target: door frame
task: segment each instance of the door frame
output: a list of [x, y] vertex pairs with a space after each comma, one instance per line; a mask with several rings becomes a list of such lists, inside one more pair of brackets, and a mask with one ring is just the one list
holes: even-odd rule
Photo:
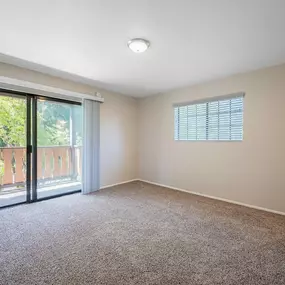
[[38, 202], [54, 198], [77, 193], [81, 193], [82, 189], [75, 190], [70, 192], [57, 194], [37, 199], [37, 100], [43, 100], [64, 103], [75, 105], [82, 105], [82, 103], [80, 102], [45, 96], [33, 94], [1, 88], [0, 87], [0, 92], [11, 96], [15, 95], [26, 99], [26, 109], [27, 107], [26, 116], [26, 201], [21, 202], [3, 206], [0, 209], [11, 207], [27, 203], [31, 203]]

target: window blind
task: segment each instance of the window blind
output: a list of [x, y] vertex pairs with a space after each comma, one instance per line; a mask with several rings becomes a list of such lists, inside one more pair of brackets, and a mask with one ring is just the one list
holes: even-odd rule
[[243, 141], [243, 104], [244, 94], [240, 94], [225, 98], [193, 103], [191, 104], [174, 106], [174, 120], [175, 124], [174, 129], [174, 139], [177, 140], [202, 141], [208, 140], [213, 141]]

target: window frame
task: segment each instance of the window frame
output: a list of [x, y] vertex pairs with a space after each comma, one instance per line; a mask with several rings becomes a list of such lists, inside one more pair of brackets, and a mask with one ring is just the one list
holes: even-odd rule
[[[237, 92], [239, 93], [234, 93], [226, 95], [206, 98], [195, 100], [173, 104], [173, 109], [174, 127], [173, 140], [176, 142], [180, 142], [178, 141], [185, 142], [243, 142], [244, 140], [244, 102], [245, 92]], [[215, 102], [219, 102], [219, 101], [235, 99], [236, 98], [242, 98], [242, 123], [241, 128], [242, 126], [242, 138], [240, 139], [210, 139], [208, 138], [209, 134], [209, 129], [207, 126], [207, 124], [209, 116], [209, 109], [208, 111], [209, 104], [206, 104], [206, 138], [204, 139], [197, 139], [197, 125], [196, 128], [196, 139], [179, 139], [179, 135], [177, 139], [176, 138], [176, 128], [180, 126], [176, 126], [175, 113], [175, 108], [180, 107], [190, 106], [193, 105], [195, 106], [199, 104]], [[196, 113], [196, 117], [197, 119], [197, 115]], [[218, 114], [220, 113], [219, 111]]]

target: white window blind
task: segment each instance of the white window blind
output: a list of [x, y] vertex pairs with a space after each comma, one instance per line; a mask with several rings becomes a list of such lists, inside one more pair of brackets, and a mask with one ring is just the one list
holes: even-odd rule
[[175, 124], [174, 137], [175, 140], [204, 141], [204, 140], [217, 141], [239, 141], [243, 140], [243, 104], [244, 94], [238, 94], [212, 100], [200, 102], [190, 103], [186, 105], [180, 105], [174, 106], [174, 120]]

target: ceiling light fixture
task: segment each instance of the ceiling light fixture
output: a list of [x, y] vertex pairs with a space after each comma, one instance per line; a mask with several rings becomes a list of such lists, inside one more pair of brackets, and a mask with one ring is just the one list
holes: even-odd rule
[[150, 42], [144, 39], [140, 38], [136, 38], [134, 39], [133, 39], [128, 42], [128, 46], [133, 52], [138, 53], [142, 53], [146, 51], [149, 47], [150, 46]]

